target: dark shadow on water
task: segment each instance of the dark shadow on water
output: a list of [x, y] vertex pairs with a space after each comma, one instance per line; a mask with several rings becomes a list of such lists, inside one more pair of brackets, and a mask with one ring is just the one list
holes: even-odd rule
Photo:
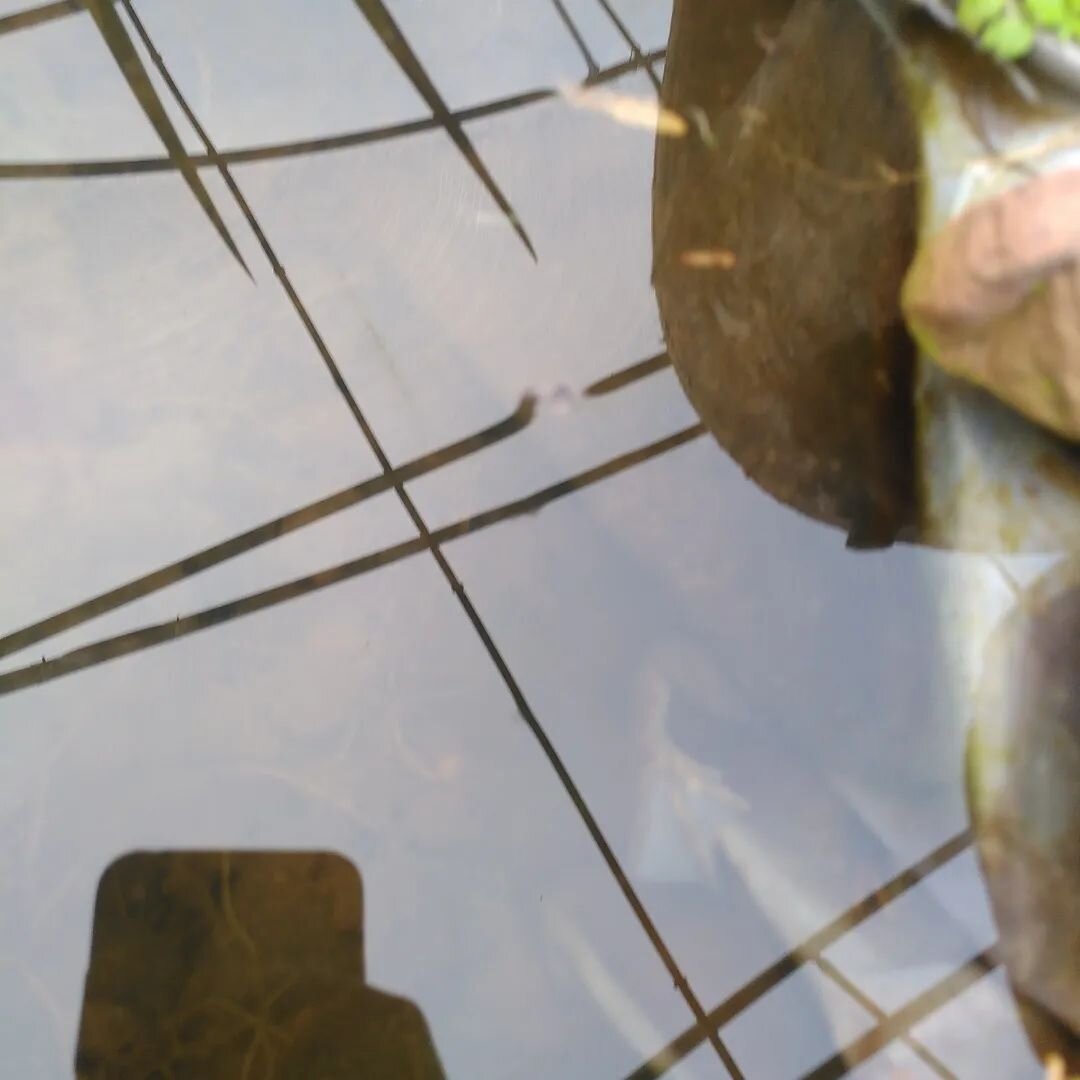
[[357, 869], [342, 855], [323, 852], [166, 852], [129, 853], [109, 865], [99, 883], [76, 1061], [76, 1076], [82, 1080], [198, 1077], [202, 1080], [350, 1078], [434, 1080], [444, 1075], [428, 1026], [414, 1002], [373, 988], [365, 983], [362, 883]]

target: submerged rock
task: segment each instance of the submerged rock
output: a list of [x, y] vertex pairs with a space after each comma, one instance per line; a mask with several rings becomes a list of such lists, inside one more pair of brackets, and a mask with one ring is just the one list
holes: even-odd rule
[[685, 138], [658, 138], [654, 187], [654, 282], [670, 357], [691, 402], [720, 444], [755, 482], [776, 498], [808, 515], [847, 530], [852, 546], [885, 546], [914, 524], [912, 350], [899, 309], [900, 287], [916, 246], [919, 137], [891, 40], [861, 6], [844, 0], [773, 0], [710, 4], [676, 0], [661, 104], [689, 119], [691, 131]]
[[1080, 564], [1066, 563], [1031, 592], [995, 634], [984, 656], [985, 674], [976, 721], [968, 738], [968, 792], [979, 856], [1001, 938], [1000, 947], [1031, 1041], [1042, 1058], [1056, 1052], [1068, 1064], [1070, 1076], [1080, 1068], [1080, 729]]
[[921, 248], [903, 288], [903, 303], [906, 317], [923, 349], [949, 372], [980, 385], [1026, 416], [1070, 440], [1080, 440], [1080, 168], [1042, 175], [970, 207]]

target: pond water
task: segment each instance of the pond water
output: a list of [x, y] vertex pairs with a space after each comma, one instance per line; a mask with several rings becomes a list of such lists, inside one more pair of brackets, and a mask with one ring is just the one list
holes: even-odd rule
[[[924, 541], [920, 492], [952, 459], [919, 455], [912, 353], [897, 319], [896, 292], [919, 227], [915, 185], [863, 198], [778, 167], [731, 107], [805, 11], [831, 10], [833, 37], [800, 41], [805, 73], [782, 84], [783, 130], [857, 172], [873, 154], [919, 156], [903, 93], [880, 60], [892, 50], [857, 5], [782, 0], [488, 0], [65, 0], [36, 7], [0, 0], [0, 991], [6, 1076], [35, 1077], [746, 1077], [1039, 1077], [1076, 1043], [1066, 1026], [1049, 1041], [1004, 961], [964, 780], [969, 711], [958, 657], [983, 648], [963, 592], [1002, 553]], [[1013, 551], [1007, 580], [1023, 590], [1043, 572], [1046, 552]], [[1070, 903], [1045, 930], [1075, 969]], [[1067, 698], [1075, 622], [1058, 620]], [[1068, 970], [1053, 1001], [1078, 1004]]]

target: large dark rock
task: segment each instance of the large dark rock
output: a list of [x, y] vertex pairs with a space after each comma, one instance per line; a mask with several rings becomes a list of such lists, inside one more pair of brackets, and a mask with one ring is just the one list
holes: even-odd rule
[[[912, 351], [899, 313], [899, 291], [916, 244], [919, 137], [890, 38], [860, 4], [849, 0], [676, 0], [662, 94], [663, 104], [687, 117], [692, 131], [684, 138], [658, 138], [654, 187], [654, 282], [671, 359], [693, 405], [722, 446], [764, 490], [803, 513], [845, 529], [853, 546], [887, 545], [914, 523]], [[711, 260], [700, 253], [731, 252]]]

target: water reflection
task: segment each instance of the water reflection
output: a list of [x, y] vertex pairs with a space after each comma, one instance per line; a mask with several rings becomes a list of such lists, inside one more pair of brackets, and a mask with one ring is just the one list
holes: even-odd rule
[[[897, 284], [917, 235], [912, 173], [919, 149], [889, 45], [860, 10], [814, 0], [676, 4], [670, 42], [664, 5], [626, 0], [472, 0], [450, 15], [415, 0], [300, 6], [93, 0], [0, 17], [0, 47], [38, 74], [88, 56], [83, 111], [62, 80], [8, 115], [0, 195], [10, 258], [0, 261], [0, 321], [11, 354], [3, 421], [14, 451], [0, 461], [5, 501], [0, 689], [11, 743], [0, 801], [3, 907], [0, 1012], [25, 1017], [24, 1075], [40, 1073], [50, 1043], [68, 1060], [86, 944], [80, 922], [99, 867], [119, 849], [338, 848], [366, 870], [372, 969], [422, 1004], [448, 1074], [622, 1076], [970, 1075], [1020, 1076], [1042, 1070], [1021, 1035], [1032, 1015], [1008, 995], [1020, 932], [998, 945], [963, 800], [965, 722], [989, 633], [1076, 534], [1068, 458], [1055, 451], [1042, 482], [1029, 468], [1049, 447], [1004, 412], [914, 372], [897, 316]], [[660, 139], [640, 121], [655, 114], [658, 101], [680, 120]], [[1004, 508], [1001, 479], [1025, 514], [1018, 530]], [[1000, 876], [988, 869], [990, 900], [1002, 927]], [[990, 1026], [1006, 1046], [980, 1062]]]
[[428, 1028], [417, 1005], [366, 985], [364, 970], [363, 898], [359, 873], [347, 859], [327, 853], [245, 852], [162, 852], [129, 854], [108, 866], [98, 887], [75, 1070], [79, 1078], [166, 1076], [243, 1077], [410, 1078], [436, 1080], [444, 1075]]

